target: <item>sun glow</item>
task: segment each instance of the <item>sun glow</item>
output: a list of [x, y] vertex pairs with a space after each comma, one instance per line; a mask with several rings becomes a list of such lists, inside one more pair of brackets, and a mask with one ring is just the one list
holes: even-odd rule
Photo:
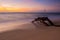
[[0, 12], [23, 12], [27, 11], [28, 8], [22, 8], [15, 6], [7, 4], [3, 4], [1, 5], [0, 6]]
[[27, 8], [22, 7], [24, 8], [20, 7], [14, 6], [6, 4], [5, 5], [1, 5], [0, 8], [0, 12], [26, 12], [32, 10], [32, 8], [28, 8], [26, 7]]

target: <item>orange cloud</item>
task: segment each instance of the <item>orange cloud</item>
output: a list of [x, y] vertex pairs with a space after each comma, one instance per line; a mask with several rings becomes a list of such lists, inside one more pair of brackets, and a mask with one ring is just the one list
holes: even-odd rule
[[9, 5], [4, 4], [6, 5], [0, 6], [0, 12], [35, 12], [40, 11], [40, 12], [45, 10], [45, 8], [47, 12], [50, 11], [55, 11], [59, 9], [53, 6], [46, 6], [42, 4], [38, 5], [40, 4], [33, 5], [35, 6], [29, 6], [31, 5], [27, 6], [29, 5], [22, 6], [24, 5], [15, 6]]
[[0, 7], [0, 12], [27, 12], [31, 10], [30, 8], [19, 8], [7, 7]]

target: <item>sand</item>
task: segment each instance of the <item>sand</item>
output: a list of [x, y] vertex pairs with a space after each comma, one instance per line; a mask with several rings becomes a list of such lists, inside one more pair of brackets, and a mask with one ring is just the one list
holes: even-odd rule
[[46, 26], [42, 25], [38, 26], [31, 23], [28, 23], [24, 24], [16, 26], [16, 29], [3, 32], [0, 32], [0, 40], [60, 40], [60, 27], [50, 26]]

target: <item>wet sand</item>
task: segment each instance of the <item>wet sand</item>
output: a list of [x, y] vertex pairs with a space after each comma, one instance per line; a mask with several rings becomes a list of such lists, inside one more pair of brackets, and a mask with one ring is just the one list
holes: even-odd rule
[[2, 32], [0, 34], [0, 40], [60, 40], [60, 27], [50, 26], [45, 26], [43, 25], [37, 26], [31, 23], [27, 23], [27, 24], [20, 25], [16, 27], [16, 29], [8, 31]]

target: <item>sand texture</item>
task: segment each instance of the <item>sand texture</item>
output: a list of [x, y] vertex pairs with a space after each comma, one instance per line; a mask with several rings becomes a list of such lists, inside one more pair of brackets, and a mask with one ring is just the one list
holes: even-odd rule
[[10, 31], [2, 32], [0, 34], [0, 40], [60, 40], [60, 27], [50, 26], [46, 26], [42, 25], [38, 26], [34, 24], [30, 23], [26, 23], [28, 24], [18, 25], [16, 28], [16, 29]]

